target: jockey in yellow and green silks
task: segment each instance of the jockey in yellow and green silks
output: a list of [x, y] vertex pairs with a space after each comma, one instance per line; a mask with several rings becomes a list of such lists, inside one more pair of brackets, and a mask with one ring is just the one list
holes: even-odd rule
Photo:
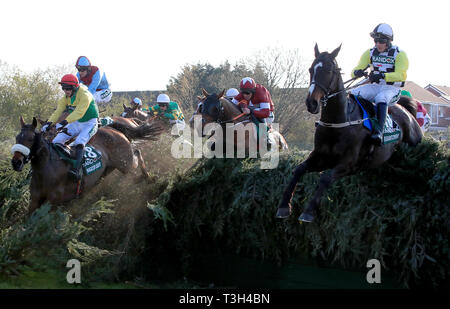
[[81, 179], [81, 164], [85, 149], [85, 146], [93, 135], [97, 132], [99, 113], [98, 108], [93, 96], [85, 85], [80, 84], [77, 77], [72, 74], [67, 74], [62, 77], [60, 84], [65, 95], [58, 101], [56, 109], [49, 119], [49, 123], [43, 126], [41, 130], [45, 131], [49, 128], [51, 123], [55, 123], [64, 112], [70, 113], [65, 119], [56, 124], [56, 129], [65, 127], [67, 131], [58, 133], [52, 142], [55, 144], [63, 145], [72, 138], [76, 138], [71, 144], [75, 149], [75, 162], [74, 166], [69, 172], [69, 176], [76, 180]]
[[148, 109], [149, 112], [155, 114], [153, 115], [158, 115], [167, 119], [168, 119], [170, 124], [175, 124], [178, 131], [184, 129], [185, 123], [184, 116], [179, 106], [176, 102], [170, 100], [169, 96], [165, 94], [160, 94], [157, 98], [157, 103], [159, 104], [153, 106]]

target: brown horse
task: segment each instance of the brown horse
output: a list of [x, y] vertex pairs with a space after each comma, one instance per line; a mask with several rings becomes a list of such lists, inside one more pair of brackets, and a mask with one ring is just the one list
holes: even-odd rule
[[143, 123], [145, 122], [162, 128], [166, 131], [168, 131], [170, 127], [170, 124], [168, 120], [164, 118], [157, 115], [152, 115], [152, 113], [148, 113], [142, 110], [138, 109], [138, 106], [131, 107], [127, 107], [127, 106], [123, 104], [124, 111], [121, 115], [122, 117], [127, 118], [131, 118], [135, 120], [135, 121], [139, 123]]
[[20, 172], [26, 163], [31, 160], [32, 175], [30, 187], [31, 198], [29, 210], [29, 215], [47, 201], [54, 205], [70, 201], [97, 185], [100, 179], [116, 169], [125, 174], [134, 171], [138, 166], [144, 178], [149, 181], [149, 177], [140, 150], [132, 148], [130, 141], [125, 134], [117, 130], [124, 130], [130, 139], [132, 135], [137, 138], [142, 134], [151, 139], [156, 139], [161, 132], [157, 129], [153, 129], [148, 124], [145, 130], [133, 130], [128, 127], [124, 128], [119, 124], [114, 128], [110, 126], [100, 127], [88, 144], [94, 146], [97, 151], [101, 153], [101, 168], [88, 175], [84, 175], [81, 182], [77, 183], [68, 178], [69, 163], [61, 159], [51, 143], [44, 139], [41, 132], [36, 130], [37, 121], [34, 117], [32, 124], [25, 124], [23, 118], [20, 116], [21, 130], [16, 137], [16, 143], [12, 148], [13, 157], [11, 162], [14, 170]]
[[[109, 119], [113, 122], [107, 125], [123, 133], [130, 141], [134, 139], [141, 138], [146, 138], [148, 134], [152, 135], [158, 131], [164, 129], [160, 126], [156, 125], [149, 125], [142, 121], [136, 118], [127, 118], [120, 116], [114, 116]], [[55, 125], [51, 125], [46, 132], [44, 132], [43, 136], [46, 140], [50, 142], [57, 134]], [[66, 118], [69, 114], [67, 112], [63, 112], [56, 123], [61, 121]], [[38, 118], [38, 121], [42, 126], [49, 123]], [[101, 122], [99, 122], [99, 126], [102, 126]], [[69, 143], [70, 141], [66, 142]]]
[[[246, 115], [242, 113], [238, 106], [234, 104], [224, 97], [224, 91], [218, 94], [209, 94], [206, 90], [202, 89], [203, 97], [198, 97], [200, 105], [199, 104], [195, 113], [189, 122], [191, 127], [194, 128], [194, 122], [195, 116], [201, 115], [202, 119], [201, 128], [200, 126], [196, 128], [198, 136], [204, 136], [204, 129], [207, 124], [212, 123], [219, 123], [222, 127], [224, 148], [224, 151], [228, 140], [226, 137], [226, 125], [229, 124], [235, 127], [242, 125], [246, 130], [249, 129], [249, 134], [245, 134], [243, 139], [239, 138], [237, 129], [234, 133], [234, 138], [228, 142], [232, 142], [234, 147], [245, 149], [246, 153], [248, 153], [250, 145], [257, 145], [257, 135], [255, 125], [246, 126], [253, 123], [253, 121], [250, 114]], [[272, 136], [275, 144], [279, 150], [288, 150], [288, 145], [285, 139], [278, 131], [272, 129], [268, 131]]]
[[335, 59], [340, 50], [340, 46], [331, 53], [325, 52], [320, 53], [316, 43], [315, 50], [315, 59], [310, 68], [310, 87], [306, 102], [307, 109], [310, 113], [317, 114], [321, 110], [320, 120], [315, 132], [314, 148], [307, 159], [296, 168], [290, 181], [284, 193], [276, 215], [279, 218], [286, 218], [291, 212], [290, 202], [300, 177], [306, 173], [328, 171], [322, 174], [314, 196], [299, 218], [300, 221], [311, 222], [314, 218], [316, 208], [319, 204], [324, 191], [335, 181], [340, 178], [362, 169], [378, 167], [391, 157], [396, 145], [401, 142], [414, 146], [421, 141], [422, 133], [418, 124], [415, 119], [415, 104], [406, 97], [402, 97], [398, 103], [389, 107], [389, 112], [394, 120], [400, 127], [401, 133], [398, 141], [380, 146], [375, 146], [369, 142], [370, 131], [363, 126], [363, 112], [359, 104], [352, 98], [347, 95], [337, 63]]

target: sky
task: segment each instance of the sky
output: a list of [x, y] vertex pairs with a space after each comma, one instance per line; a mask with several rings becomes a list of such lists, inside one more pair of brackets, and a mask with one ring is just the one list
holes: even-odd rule
[[79, 55], [87, 56], [91, 62], [106, 73], [113, 91], [165, 90], [170, 78], [179, 75], [182, 67], [189, 64], [206, 63], [217, 66], [227, 60], [232, 64], [273, 47], [289, 50], [298, 50], [307, 69], [314, 59], [314, 44], [318, 44], [320, 51], [330, 51], [343, 44], [337, 59], [346, 80], [364, 51], [374, 45], [369, 33], [380, 23], [389, 23], [393, 29], [395, 45], [406, 52], [409, 62], [408, 79], [423, 87], [429, 84], [450, 86], [450, 65], [448, 59], [450, 51], [450, 11], [443, 0], [411, 1], [323, 0], [319, 1], [265, 0], [174, 0], [140, 1], [136, 0], [116, 1], [80, 0], [74, 1], [32, 0], [12, 1], [3, 1], [0, 5], [0, 60], [27, 72], [62, 65], [74, 66]]

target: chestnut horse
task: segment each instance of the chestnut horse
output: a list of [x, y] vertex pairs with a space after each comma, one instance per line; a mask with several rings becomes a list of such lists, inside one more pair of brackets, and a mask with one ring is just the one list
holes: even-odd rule
[[389, 114], [399, 126], [401, 131], [400, 137], [398, 141], [379, 146], [374, 146], [369, 139], [371, 132], [363, 126], [363, 112], [359, 104], [347, 94], [341, 77], [340, 70], [335, 59], [340, 50], [340, 46], [331, 53], [325, 52], [320, 53], [316, 43], [315, 50], [315, 58], [309, 70], [310, 74], [310, 87], [306, 102], [307, 110], [314, 115], [321, 111], [320, 120], [315, 132], [314, 148], [307, 159], [296, 168], [291, 179], [284, 192], [277, 212], [276, 217], [285, 219], [292, 212], [290, 203], [299, 179], [306, 173], [327, 171], [321, 175], [318, 186], [312, 199], [299, 218], [300, 221], [309, 222], [313, 221], [316, 209], [324, 192], [333, 182], [342, 177], [362, 169], [378, 167], [390, 158], [397, 144], [401, 142], [414, 146], [421, 142], [422, 132], [415, 118], [415, 105], [408, 97], [402, 97], [398, 103], [389, 107]]
[[152, 113], [148, 113], [142, 110], [138, 109], [138, 106], [131, 107], [127, 107], [127, 106], [123, 104], [124, 112], [120, 115], [123, 117], [127, 118], [127, 119], [131, 118], [135, 120], [136, 122], [140, 123], [144, 123], [144, 122], [153, 124], [154, 125], [163, 128], [166, 132], [171, 126], [168, 119], [161, 117], [157, 115], [152, 115]]
[[[199, 136], [204, 136], [203, 128], [209, 123], [219, 123], [222, 127], [223, 131], [224, 151], [226, 146], [225, 144], [227, 140], [226, 135], [226, 124], [241, 125], [245, 126], [253, 121], [250, 114], [247, 115], [243, 114], [239, 107], [224, 97], [224, 91], [218, 94], [214, 93], [210, 95], [206, 90], [202, 89], [203, 97], [198, 97], [199, 101], [199, 104], [196, 111], [189, 121], [192, 128], [194, 128], [194, 120], [196, 115], [201, 115], [202, 119], [202, 123], [201, 127], [195, 128]], [[241, 141], [238, 137], [237, 133], [235, 130], [233, 140], [234, 146], [239, 148], [242, 144], [248, 154], [249, 145], [253, 144], [257, 146], [255, 126], [250, 126], [251, 131], [249, 135], [246, 134], [244, 140]], [[270, 129], [275, 145], [277, 145], [279, 150], [288, 150], [288, 144], [282, 135], [277, 131], [273, 129]], [[249, 139], [255, 139], [252, 141]]]
[[[70, 164], [66, 161], [62, 160], [50, 142], [45, 139], [40, 131], [36, 130], [37, 120], [33, 118], [32, 124], [25, 124], [23, 118], [20, 116], [21, 130], [16, 137], [16, 143], [12, 148], [13, 157], [11, 161], [14, 170], [20, 172], [28, 161], [31, 161], [32, 175], [30, 187], [31, 199], [29, 209], [29, 215], [47, 201], [54, 205], [67, 202], [90, 190], [98, 183], [100, 179], [116, 169], [125, 174], [134, 171], [138, 166], [144, 178], [149, 181], [149, 177], [140, 150], [132, 148], [129, 138], [146, 138], [155, 140], [162, 130], [153, 128], [149, 125], [142, 126], [137, 129], [119, 124], [108, 126], [100, 127], [95, 135], [90, 140], [88, 145], [92, 145], [101, 155], [101, 167], [97, 170], [88, 175], [84, 175], [79, 184], [68, 178]], [[123, 133], [118, 130], [123, 130]]]

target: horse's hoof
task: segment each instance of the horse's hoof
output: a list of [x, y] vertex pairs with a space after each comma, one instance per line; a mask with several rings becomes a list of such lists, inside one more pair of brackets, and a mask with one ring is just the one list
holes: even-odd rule
[[290, 213], [290, 212], [289, 208], [278, 208], [276, 216], [276, 218], [285, 218], [289, 217]]
[[308, 214], [303, 212], [298, 219], [301, 222], [306, 222], [310, 223], [311, 222], [314, 220], [314, 216], [310, 214]]

